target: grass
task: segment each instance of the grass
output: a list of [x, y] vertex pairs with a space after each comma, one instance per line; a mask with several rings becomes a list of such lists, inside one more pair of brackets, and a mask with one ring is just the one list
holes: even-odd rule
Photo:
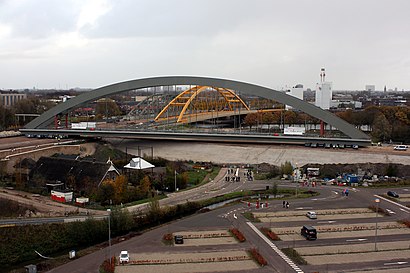
[[306, 265], [307, 263], [305, 259], [301, 256], [299, 254], [295, 249], [291, 248], [285, 248], [281, 250], [283, 251], [282, 252], [288, 256], [292, 261], [299, 265]]
[[259, 218], [254, 217], [253, 213], [249, 212], [246, 212], [242, 214], [245, 218], [252, 222], [261, 222]]

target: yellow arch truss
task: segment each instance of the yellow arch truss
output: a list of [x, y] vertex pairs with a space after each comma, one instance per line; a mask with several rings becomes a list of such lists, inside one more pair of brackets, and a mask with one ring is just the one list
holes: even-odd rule
[[214, 87], [206, 86], [195, 86], [184, 91], [178, 95], [167, 104], [156, 117], [154, 120], [157, 121], [168, 111], [170, 107], [183, 107], [178, 116], [177, 123], [182, 122], [185, 114], [188, 108], [194, 100], [201, 92], [207, 91], [214, 90], [218, 92], [225, 101], [227, 108], [231, 111], [233, 111], [235, 105], [239, 105], [243, 106], [247, 110], [251, 110], [240, 97], [233, 91], [229, 89], [223, 88]]

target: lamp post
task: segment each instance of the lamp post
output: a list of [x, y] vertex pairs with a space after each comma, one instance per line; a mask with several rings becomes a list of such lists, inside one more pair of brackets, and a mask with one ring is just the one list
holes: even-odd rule
[[375, 231], [375, 243], [374, 248], [376, 252], [377, 250], [377, 237], [378, 221], [377, 223], [378, 217], [378, 211], [380, 200], [381, 199], [377, 198], [375, 199], [376, 207], [376, 216]]
[[109, 256], [110, 266], [111, 264], [111, 236], [110, 223], [110, 219], [111, 209], [107, 209], [108, 215], [108, 229], [109, 233], [108, 231], [109, 235]]

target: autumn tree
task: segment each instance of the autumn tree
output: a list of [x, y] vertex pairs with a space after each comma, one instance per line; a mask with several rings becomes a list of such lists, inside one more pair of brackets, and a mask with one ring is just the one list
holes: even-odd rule
[[250, 113], [246, 115], [244, 120], [244, 124], [250, 127], [250, 130], [252, 130], [252, 126], [253, 126], [257, 125], [258, 121], [258, 117], [257, 113]]
[[380, 113], [375, 117], [373, 125], [373, 129], [372, 134], [373, 138], [377, 141], [383, 141], [383, 142], [390, 139], [391, 135], [392, 127], [391, 125], [384, 114]]

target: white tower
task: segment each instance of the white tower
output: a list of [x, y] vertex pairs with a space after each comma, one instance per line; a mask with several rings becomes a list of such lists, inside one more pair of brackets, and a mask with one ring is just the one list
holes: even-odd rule
[[325, 79], [325, 68], [322, 68], [320, 74], [321, 82], [316, 85], [315, 101], [315, 105], [321, 108], [326, 110], [330, 109], [331, 102], [332, 98], [332, 83], [330, 82], [326, 82]]
[[[301, 100], [303, 100], [303, 86], [302, 84], [298, 84], [291, 88], [290, 93], [288, 95], [295, 97]], [[286, 105], [286, 110], [288, 110], [292, 109], [292, 107], [288, 105]]]

